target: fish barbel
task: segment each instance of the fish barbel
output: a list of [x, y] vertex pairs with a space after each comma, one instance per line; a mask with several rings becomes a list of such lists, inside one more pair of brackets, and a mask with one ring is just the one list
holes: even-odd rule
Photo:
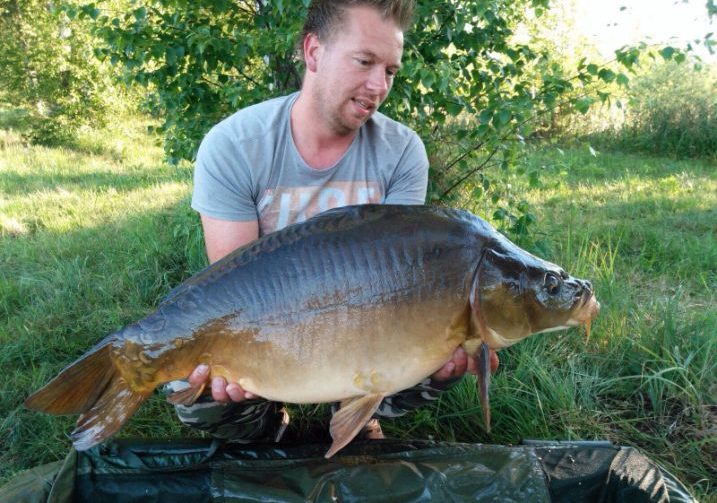
[[[488, 399], [488, 349], [502, 349], [536, 333], [588, 323], [598, 314], [599, 306], [589, 282], [571, 277], [556, 265], [523, 251], [481, 219], [465, 211], [425, 206], [363, 205], [334, 209], [256, 240], [194, 275], [170, 293], [155, 312], [105, 338], [24, 402], [29, 409], [55, 414], [81, 414], [72, 436], [76, 450], [87, 449], [116, 433], [160, 383], [186, 378], [199, 363], [208, 364], [211, 375], [237, 382], [247, 391], [270, 400], [292, 403], [343, 402], [329, 424], [333, 442], [327, 458], [351, 441], [373, 414], [384, 397], [413, 386], [442, 367], [459, 345], [478, 361], [480, 389], [487, 429], [490, 423]], [[190, 405], [201, 394], [202, 386], [175, 393], [169, 401]]]

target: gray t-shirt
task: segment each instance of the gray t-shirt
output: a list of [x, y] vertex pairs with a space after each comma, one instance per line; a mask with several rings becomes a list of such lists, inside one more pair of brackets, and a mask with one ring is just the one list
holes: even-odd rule
[[243, 221], [258, 219], [262, 235], [306, 219], [322, 211], [352, 204], [378, 203], [395, 204], [423, 204], [426, 193], [428, 163], [425, 147], [415, 132], [403, 125], [377, 112], [360, 129], [356, 137], [341, 159], [332, 167], [319, 170], [311, 168], [301, 157], [293, 141], [290, 124], [290, 111], [299, 93], [295, 93], [242, 109], [218, 124], [206, 135], [198, 151], [194, 180], [192, 207], [202, 214], [222, 220]]

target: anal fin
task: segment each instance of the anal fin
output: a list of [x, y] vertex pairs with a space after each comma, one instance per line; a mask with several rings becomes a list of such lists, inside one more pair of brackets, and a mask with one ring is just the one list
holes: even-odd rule
[[349, 443], [362, 429], [377, 409], [384, 397], [382, 394], [371, 394], [343, 401], [342, 406], [333, 416], [330, 425], [330, 432], [333, 442], [324, 458], [329, 458]]
[[203, 382], [202, 384], [196, 387], [192, 386], [182, 390], [171, 393], [167, 398], [167, 401], [175, 405], [180, 404], [188, 407], [194, 404], [206, 387], [206, 382]]

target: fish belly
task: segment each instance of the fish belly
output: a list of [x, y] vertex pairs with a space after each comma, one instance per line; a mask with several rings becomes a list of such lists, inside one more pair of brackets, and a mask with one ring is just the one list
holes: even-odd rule
[[337, 306], [317, 314], [296, 314], [294, 319], [283, 317], [252, 331], [237, 331], [235, 336], [224, 338], [223, 348], [212, 357], [212, 372], [237, 382], [248, 391], [271, 400], [295, 403], [316, 403], [336, 401], [351, 397], [376, 393], [388, 395], [415, 385], [441, 367], [451, 356], [456, 347], [463, 342], [465, 335], [449, 328], [462, 307], [433, 300], [423, 302], [399, 303], [377, 306]]

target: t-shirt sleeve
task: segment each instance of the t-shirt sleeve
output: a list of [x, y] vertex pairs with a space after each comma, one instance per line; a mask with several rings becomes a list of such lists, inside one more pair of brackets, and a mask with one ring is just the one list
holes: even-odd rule
[[198, 151], [194, 174], [194, 185], [191, 207], [201, 214], [223, 220], [236, 221], [247, 221], [257, 219], [257, 213], [250, 169], [238, 145], [220, 127], [214, 127], [204, 138]]
[[417, 135], [413, 133], [388, 184], [384, 201], [385, 204], [424, 204], [426, 196], [429, 164], [424, 144]]

